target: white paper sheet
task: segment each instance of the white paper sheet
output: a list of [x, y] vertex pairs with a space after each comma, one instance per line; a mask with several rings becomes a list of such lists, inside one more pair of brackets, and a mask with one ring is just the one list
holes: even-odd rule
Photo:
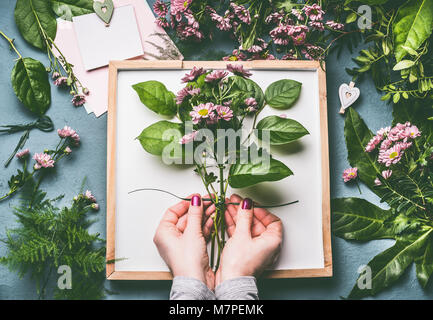
[[[199, 177], [194, 174], [192, 167], [176, 167], [164, 165], [160, 159], [145, 152], [135, 138], [148, 126], [162, 119], [144, 106], [131, 86], [137, 83], [150, 80], [162, 81], [170, 91], [177, 92], [183, 87], [180, 83], [180, 78], [187, 71], [177, 70], [155, 70], [153, 71], [120, 71], [118, 76], [117, 123], [116, 214], [115, 252], [117, 259], [126, 259], [115, 263], [115, 271], [168, 271], [167, 267], [160, 257], [152, 240], [157, 226], [166, 209], [178, 201], [167, 194], [152, 192], [142, 192], [129, 195], [128, 192], [140, 188], [161, 188], [182, 196], [186, 196], [196, 192], [204, 194], [205, 190]], [[264, 183], [246, 189], [236, 190], [227, 190], [229, 195], [235, 192], [243, 196], [248, 196], [261, 204], [278, 204], [299, 199], [298, 204], [270, 210], [282, 219], [284, 227], [284, 239], [281, 255], [273, 269], [311, 269], [324, 267], [324, 259], [322, 229], [321, 142], [320, 129], [318, 76], [316, 71], [280, 71], [258, 70], [253, 72], [253, 79], [265, 90], [272, 82], [285, 78], [293, 79], [301, 82], [303, 86], [299, 100], [292, 109], [281, 111], [266, 107], [260, 117], [283, 114], [302, 123], [311, 134], [288, 146], [273, 149], [272, 154], [294, 171], [294, 175], [278, 182]]]
[[133, 6], [128, 5], [121, 7], [115, 9], [110, 23], [107, 28], [105, 24], [95, 13], [73, 17], [73, 22], [82, 59], [86, 70], [90, 70], [105, 66], [107, 66], [110, 60], [123, 60], [133, 58], [144, 54]]

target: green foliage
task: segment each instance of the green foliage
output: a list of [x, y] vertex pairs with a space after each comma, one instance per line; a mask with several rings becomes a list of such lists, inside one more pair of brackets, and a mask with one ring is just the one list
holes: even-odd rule
[[173, 116], [177, 113], [177, 109], [175, 101], [175, 96], [172, 92], [168, 91], [164, 84], [157, 81], [148, 81], [133, 85], [134, 90], [136, 91], [142, 103], [151, 110], [159, 114], [169, 116]]
[[251, 80], [238, 76], [232, 76], [229, 81], [233, 81], [234, 85], [233, 89], [236, 90], [236, 89], [243, 93], [245, 98], [250, 97], [251, 97], [255, 98], [258, 104], [258, 108], [262, 108], [264, 104], [265, 100], [265, 96], [262, 90], [258, 84]]
[[17, 0], [14, 14], [16, 24], [23, 38], [30, 44], [42, 50], [46, 50], [46, 42], [45, 35], [41, 31], [41, 27], [45, 30], [46, 35], [53, 39], [55, 39], [57, 28], [57, 23], [51, 7], [51, 2], [46, 0]]
[[283, 145], [292, 142], [301, 138], [309, 133], [300, 123], [292, 119], [288, 119], [277, 116], [270, 116], [258, 121], [260, 122], [256, 125], [259, 140], [261, 138], [264, 132], [268, 132], [270, 136], [270, 141], [271, 145]]
[[[350, 198], [332, 200], [333, 230], [334, 234], [345, 239], [365, 241], [389, 238], [397, 240], [394, 245], [372, 259], [368, 264], [372, 272], [372, 289], [360, 289], [356, 283], [348, 297], [353, 299], [357, 299], [376, 294], [394, 284], [411, 264], [415, 262], [418, 280], [424, 288], [433, 274], [432, 249], [433, 239], [433, 168], [432, 127], [427, 118], [433, 111], [428, 104], [419, 101], [409, 107], [406, 102], [395, 105], [394, 110], [394, 125], [408, 121], [417, 126], [422, 132], [421, 136], [413, 140], [413, 145], [405, 151], [405, 156], [397, 163], [388, 168], [376, 161], [377, 151], [368, 153], [363, 150], [372, 136], [371, 132], [357, 113], [353, 109], [349, 110], [346, 120], [345, 133], [348, 152], [348, 159], [351, 165], [358, 168], [360, 179], [388, 205], [391, 209], [384, 210], [362, 199]], [[392, 175], [386, 179], [381, 175], [384, 169], [392, 169]], [[374, 184], [376, 179], [380, 181], [379, 185]]]
[[89, 0], [51, 0], [53, 10], [55, 14], [63, 19], [67, 20], [72, 21], [72, 17], [87, 14], [94, 12], [93, 7], [93, 1]]
[[271, 157], [269, 165], [265, 162], [247, 163], [248, 164], [237, 163], [231, 166], [228, 179], [229, 183], [232, 188], [243, 188], [248, 187], [254, 185], [258, 183], [269, 181], [278, 181], [283, 179], [293, 174], [293, 172], [283, 163], [272, 158]]
[[167, 121], [160, 121], [144, 129], [138, 138], [144, 150], [145, 150], [151, 154], [158, 156], [162, 155], [165, 147], [166, 147], [174, 141], [181, 147], [178, 143], [179, 139], [183, 136], [183, 124], [175, 123]]
[[291, 107], [296, 102], [300, 95], [302, 85], [303, 84], [294, 80], [284, 79], [273, 83], [267, 88], [265, 93], [266, 101], [271, 107], [279, 109], [287, 109]]
[[[83, 195], [78, 196], [70, 207], [59, 208], [54, 205], [54, 200], [44, 200], [45, 194], [39, 190], [30, 193], [31, 201], [24, 200], [19, 208], [16, 208], [14, 214], [17, 218], [18, 227], [7, 231], [7, 237], [4, 241], [7, 249], [6, 255], [0, 258], [0, 263], [6, 265], [13, 271], [18, 273], [21, 278], [28, 274], [36, 281], [39, 298], [45, 298], [52, 293], [56, 299], [100, 299], [105, 296], [104, 281], [105, 281], [104, 272], [106, 263], [104, 241], [98, 233], [90, 233], [88, 229], [94, 221], [90, 220], [88, 213], [91, 209], [91, 201]], [[72, 269], [72, 289], [60, 290], [57, 285], [57, 274], [58, 266], [67, 265]]]
[[17, 61], [12, 71], [11, 78], [14, 91], [19, 100], [32, 112], [40, 116], [45, 114], [51, 103], [51, 89], [47, 72], [42, 63], [31, 58], [19, 58]]

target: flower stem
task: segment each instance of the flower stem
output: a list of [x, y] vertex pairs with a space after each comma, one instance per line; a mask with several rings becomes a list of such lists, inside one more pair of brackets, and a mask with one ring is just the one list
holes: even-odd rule
[[13, 42], [13, 39], [12, 39], [7, 36], [0, 30], [0, 35], [2, 35], [9, 43], [9, 44], [11, 47], [16, 53], [19, 57], [19, 59], [22, 59], [22, 56], [16, 48]]

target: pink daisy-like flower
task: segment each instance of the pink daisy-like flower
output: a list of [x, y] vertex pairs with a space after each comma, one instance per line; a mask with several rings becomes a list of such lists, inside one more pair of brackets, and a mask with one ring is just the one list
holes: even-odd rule
[[185, 83], [194, 81], [201, 75], [206, 73], [206, 69], [205, 71], [201, 66], [200, 68], [194, 67], [193, 67], [191, 71], [184, 76], [181, 80], [182, 80], [182, 83]]
[[374, 181], [375, 185], [378, 186], [382, 185], [382, 183], [379, 178], [376, 178]]
[[248, 112], [255, 112], [257, 109], [258, 103], [255, 98], [250, 97], [250, 98], [245, 99], [245, 101], [244, 101], [248, 108], [247, 109]]
[[190, 96], [194, 96], [200, 94], [201, 90], [200, 88], [194, 88], [191, 86], [189, 86], [182, 89], [182, 90], [178, 92], [176, 99], [176, 103], [179, 105], [182, 104], [185, 98]]
[[225, 18], [221, 16], [216, 13], [211, 13], [211, 16], [210, 14], [212, 21], [213, 21], [217, 22], [216, 26], [219, 30], [226, 31], [230, 30], [232, 28], [231, 21], [229, 18]]
[[414, 139], [420, 136], [421, 136], [421, 132], [419, 130], [416, 126], [409, 126], [411, 127], [406, 127], [404, 131], [403, 135], [405, 138], [409, 138]]
[[244, 7], [245, 6], [240, 5], [236, 5], [236, 4], [232, 2], [230, 5], [237, 17], [243, 22], [247, 24], [251, 24], [251, 18], [249, 10]]
[[63, 86], [67, 84], [68, 78], [66, 77], [58, 77], [58, 78], [54, 80], [54, 85], [58, 87]]
[[281, 24], [269, 32], [273, 41], [275, 44], [285, 46], [289, 44], [290, 37], [289, 34], [290, 27], [287, 25]]
[[78, 94], [74, 95], [71, 101], [74, 106], [77, 106], [75, 107], [81, 106], [85, 104], [86, 100], [84, 95], [83, 95]]
[[96, 202], [96, 199], [90, 190], [86, 190], [85, 194], [84, 192], [84, 197], [92, 202]]
[[384, 170], [386, 171], [382, 171], [382, 177], [385, 179], [389, 179], [392, 175], [393, 171], [391, 170]]
[[64, 138], [70, 137], [76, 133], [76, 131], [71, 128], [72, 127], [66, 126], [62, 129], [58, 129], [57, 132], [59, 136], [59, 137]]
[[315, 21], [319, 21], [323, 20], [323, 16], [325, 13], [322, 9], [318, 4], [314, 4], [310, 6], [304, 6], [303, 10], [310, 20]]
[[64, 153], [68, 155], [72, 153], [72, 151], [70, 147], [68, 146], [64, 149]]
[[16, 156], [18, 159], [22, 159], [28, 155], [29, 155], [30, 152], [29, 149], [25, 149], [21, 151], [16, 154]]
[[211, 117], [215, 107], [213, 103], [207, 103], [205, 104], [201, 104], [197, 106], [194, 106], [192, 111], [190, 113], [191, 118], [192, 116], [192, 121], [195, 125], [199, 123], [201, 119], [207, 119]]
[[356, 167], [354, 168], [349, 168], [345, 170], [344, 169], [343, 175], [343, 179], [345, 183], [351, 180], [353, 180], [357, 178], [357, 173], [358, 169]]
[[36, 162], [35, 166], [34, 164], [34, 169], [37, 170], [41, 169], [42, 168], [49, 168], [54, 167], [55, 162], [49, 154], [43, 153], [36, 153], [33, 157], [33, 158]]
[[158, 0], [154, 3], [153, 8], [154, 12], [159, 16], [161, 17], [165, 17], [166, 16], [168, 12], [168, 8], [166, 4], [160, 0]]
[[193, 132], [182, 137], [179, 141], [180, 144], [188, 144], [188, 143], [192, 142], [198, 133], [198, 131], [193, 131]]
[[306, 34], [307, 33], [303, 32], [296, 35], [292, 36], [293, 43], [297, 46], [304, 44], [306, 39]]
[[284, 14], [280, 12], [275, 12], [266, 17], [265, 22], [266, 23], [268, 24], [273, 23], [278, 23], [284, 18]]
[[238, 65], [229, 64], [225, 67], [227, 67], [227, 70], [238, 76], [245, 77], [243, 78], [248, 78], [253, 75], [252, 74], [252, 73], [247, 70], [244, 69], [243, 65], [238, 64]]
[[386, 167], [388, 167], [399, 162], [400, 161], [403, 154], [402, 146], [399, 144], [397, 144], [386, 150], [380, 151], [378, 159], [379, 162], [385, 164]]
[[330, 20], [326, 22], [326, 25], [332, 29], [335, 30], [344, 30], [344, 24], [338, 23], [334, 21]]
[[216, 111], [219, 119], [225, 120], [226, 121], [230, 121], [233, 117], [233, 112], [230, 108], [230, 107], [218, 105], [216, 107]]
[[318, 21], [310, 21], [309, 24], [313, 29], [321, 31], [324, 31], [325, 28], [323, 23]]
[[206, 76], [205, 81], [206, 82], [212, 82], [219, 81], [224, 78], [228, 75], [228, 72], [227, 72], [223, 70], [215, 70]]
[[171, 13], [174, 15], [186, 11], [191, 3], [192, 3], [192, 0], [171, 0]]
[[170, 26], [168, 20], [164, 17], [158, 17], [155, 21], [155, 22], [159, 27], [164, 28], [168, 28]]
[[189, 25], [193, 27], [194, 29], [198, 29], [199, 28], [199, 24], [192, 13], [186, 12], [184, 15], [187, 20], [188, 24]]
[[296, 9], [292, 9], [291, 11], [292, 15], [293, 15], [300, 21], [304, 21], [304, 17], [303, 17], [301, 12]]
[[238, 49], [234, 49], [236, 50], [233, 50], [232, 55], [227, 56], [222, 59], [225, 61], [244, 61], [247, 57], [246, 55], [239, 50]]

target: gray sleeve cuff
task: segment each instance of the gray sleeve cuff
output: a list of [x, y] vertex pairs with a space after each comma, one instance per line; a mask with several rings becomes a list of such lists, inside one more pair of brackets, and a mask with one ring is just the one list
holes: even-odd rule
[[240, 277], [227, 280], [222, 283], [215, 288], [215, 293], [217, 300], [259, 300], [255, 277], [249, 276], [244, 277]]
[[215, 294], [201, 281], [197, 279], [188, 277], [175, 277], [173, 280], [172, 286], [170, 294], [170, 300], [216, 300]]

